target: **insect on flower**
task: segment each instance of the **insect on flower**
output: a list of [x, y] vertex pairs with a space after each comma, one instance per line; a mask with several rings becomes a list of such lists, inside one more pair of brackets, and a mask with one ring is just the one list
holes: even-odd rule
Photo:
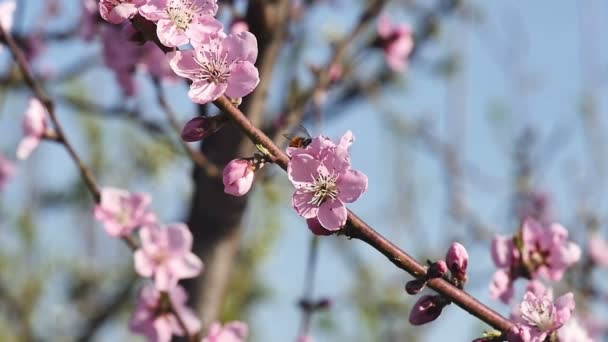
[[289, 147], [298, 148], [304, 148], [311, 144], [312, 138], [304, 126], [298, 125], [296, 129], [293, 132], [282, 135], [289, 140]]

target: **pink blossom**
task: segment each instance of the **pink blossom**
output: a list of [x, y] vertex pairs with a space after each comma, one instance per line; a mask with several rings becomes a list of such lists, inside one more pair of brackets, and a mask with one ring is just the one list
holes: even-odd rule
[[220, 35], [209, 36], [203, 44], [195, 46], [194, 50], [171, 52], [171, 66], [177, 75], [193, 80], [188, 95], [195, 103], [204, 104], [215, 100], [225, 93], [229, 98], [240, 98], [252, 92], [259, 82], [258, 70], [254, 65], [257, 58], [257, 41], [254, 35], [249, 32], [242, 32], [238, 34], [232, 34], [224, 38]]
[[103, 56], [105, 64], [112, 70], [119, 84], [127, 96], [133, 96], [136, 92], [136, 85], [133, 76], [136, 69], [136, 65], [139, 60], [141, 48], [132, 42], [129, 38], [135, 31], [131, 25], [126, 25], [123, 27], [106, 27], [102, 32]]
[[590, 336], [589, 332], [585, 326], [575, 316], [573, 318], [567, 321], [557, 332], [558, 342], [594, 342], [594, 339]]
[[321, 136], [314, 139], [307, 148], [289, 148], [288, 152], [291, 156], [287, 171], [289, 179], [297, 189], [292, 198], [292, 204], [298, 214], [306, 219], [317, 218], [323, 227], [328, 230], [337, 231], [345, 224], [347, 217], [347, 210], [344, 203], [351, 203], [358, 199], [367, 189], [367, 176], [359, 171], [351, 169], [350, 157], [347, 150], [354, 138], [350, 131], [345, 134], [337, 145], [328, 138]]
[[333, 234], [334, 232], [330, 230], [325, 229], [320, 223], [318, 219], [315, 217], [316, 218], [311, 218], [306, 220], [307, 226], [312, 233], [316, 235], [323, 236], [327, 236]]
[[513, 282], [507, 270], [503, 269], [499, 269], [494, 273], [492, 281], [490, 285], [490, 296], [494, 299], [500, 299], [504, 303], [509, 303], [512, 299], [514, 295]]
[[157, 23], [157, 35], [162, 44], [169, 47], [177, 47], [190, 43], [190, 40], [199, 41], [204, 40], [206, 35], [220, 31], [223, 27], [221, 23], [213, 18], [217, 11], [218, 7], [216, 0], [148, 0], [148, 3], [139, 8], [140, 14], [147, 19]]
[[395, 71], [402, 71], [406, 69], [407, 65], [407, 60], [410, 54], [413, 49], [414, 43], [410, 26], [407, 24], [393, 24], [387, 15], [383, 15], [379, 18], [377, 30], [380, 42], [385, 54], [388, 65]]
[[546, 279], [557, 281], [561, 280], [566, 270], [580, 259], [581, 253], [580, 247], [573, 242], [568, 240], [568, 232], [564, 227], [556, 223], [550, 225], [545, 227], [535, 220], [531, 219], [526, 219], [522, 228], [522, 241], [523, 245], [522, 260], [533, 276], [540, 276]]
[[234, 159], [226, 165], [223, 171], [223, 181], [225, 193], [235, 196], [243, 196], [251, 189], [254, 178], [254, 166], [250, 160], [244, 159]]
[[81, 14], [80, 18], [79, 35], [83, 40], [87, 41], [91, 41], [97, 33], [98, 29], [98, 12], [97, 8], [98, 4], [96, 0], [83, 0], [82, 3]]
[[47, 128], [47, 118], [48, 114], [46, 109], [36, 98], [31, 98], [22, 123], [23, 132], [24, 136], [17, 149], [17, 157], [22, 160], [27, 159], [43, 138]]
[[[553, 295], [551, 290], [547, 290], [544, 294], [537, 295], [530, 291], [526, 292], [524, 299], [519, 306], [514, 318], [518, 326], [518, 334], [521, 339], [526, 342], [542, 342], [550, 334], [560, 328], [571, 318], [575, 305], [574, 298], [572, 293], [568, 293], [560, 297], [553, 301]], [[509, 340], [516, 340], [514, 337]]]
[[202, 271], [203, 267], [202, 261], [194, 254], [190, 251], [192, 246], [192, 235], [187, 226], [179, 223], [162, 227], [156, 224], [151, 224], [144, 226], [140, 229], [141, 247], [134, 253], [135, 269], [140, 276], [149, 277], [154, 277], [156, 288], [162, 291], [166, 291], [176, 286], [178, 281], [181, 279], [196, 277]]
[[249, 31], [249, 26], [246, 21], [245, 21], [241, 19], [239, 20], [233, 21], [233, 22], [230, 27], [230, 32], [233, 34], [237, 34], [242, 32]]
[[6, 158], [0, 153], [0, 190], [2, 190], [9, 180], [14, 175], [15, 171], [15, 165], [13, 162]]
[[207, 337], [203, 338], [200, 342], [244, 342], [248, 335], [248, 328], [247, 324], [239, 321], [234, 321], [226, 324], [222, 326], [221, 324], [216, 322], [211, 325], [208, 332]]
[[13, 23], [13, 14], [16, 8], [16, 4], [14, 0], [8, 0], [0, 3], [0, 23], [4, 31], [10, 31], [12, 27]]
[[314, 342], [314, 339], [309, 335], [303, 335], [298, 337], [297, 342]]
[[149, 195], [141, 193], [132, 194], [127, 191], [121, 189], [106, 187], [101, 190], [101, 198], [99, 204], [95, 205], [94, 214], [95, 218], [104, 223], [104, 228], [109, 235], [113, 237], [120, 237], [128, 235], [136, 228], [143, 225], [156, 222], [156, 216], [148, 210], [151, 199]]
[[589, 241], [589, 252], [590, 256], [594, 263], [600, 266], [604, 267], [608, 267], [608, 242], [601, 237], [598, 233], [593, 233]]
[[100, 0], [99, 7], [100, 14], [102, 18], [113, 24], [119, 24], [131, 18], [137, 14], [137, 10], [141, 5], [145, 4], [147, 0]]
[[216, 115], [212, 116], [202, 116], [196, 117], [192, 119], [186, 124], [182, 130], [181, 135], [183, 141], [189, 142], [193, 142], [201, 140], [211, 135], [216, 132], [223, 127], [224, 123], [227, 121], [227, 117], [224, 115]]
[[443, 309], [447, 304], [447, 303], [441, 296], [437, 295], [424, 295], [418, 299], [412, 308], [409, 318], [409, 322], [413, 325], [422, 325], [433, 321], [439, 317]]
[[538, 189], [533, 189], [528, 191], [518, 194], [515, 205], [515, 210], [517, 215], [521, 220], [525, 220], [527, 218], [532, 218], [544, 223], [551, 223], [552, 218], [554, 215], [551, 205], [551, 197], [549, 193]]
[[147, 42], [140, 48], [139, 57], [137, 64], [138, 70], [143, 70], [149, 73], [153, 77], [162, 81], [170, 82], [174, 82], [180, 79], [173, 71], [170, 66], [168, 58], [162, 50], [152, 42]]
[[457, 279], [462, 283], [467, 280], [467, 269], [469, 257], [466, 248], [461, 244], [457, 242], [453, 242], [448, 250], [445, 258], [447, 265], [451, 272], [453, 277]]
[[201, 326], [200, 322], [192, 310], [186, 306], [187, 296], [186, 292], [180, 285], [168, 290], [167, 294], [162, 294], [153, 286], [145, 286], [140, 292], [137, 305], [129, 324], [130, 330], [135, 333], [143, 335], [151, 342], [170, 342], [172, 335], [183, 336], [184, 332], [178, 320], [171, 311], [171, 305], [179, 316], [187, 329], [189, 335], [194, 335], [200, 330]]

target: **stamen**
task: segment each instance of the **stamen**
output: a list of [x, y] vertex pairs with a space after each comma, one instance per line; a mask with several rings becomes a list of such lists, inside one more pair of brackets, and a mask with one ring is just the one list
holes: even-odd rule
[[202, 7], [197, 5], [191, 0], [171, 0], [167, 8], [167, 12], [171, 20], [177, 28], [182, 30], [186, 30], [195, 17], [202, 12]]
[[338, 175], [333, 174], [327, 175], [319, 175], [317, 179], [311, 184], [307, 186], [304, 190], [313, 193], [313, 198], [307, 203], [313, 205], [318, 206], [330, 199], [335, 199], [339, 193], [336, 183]]

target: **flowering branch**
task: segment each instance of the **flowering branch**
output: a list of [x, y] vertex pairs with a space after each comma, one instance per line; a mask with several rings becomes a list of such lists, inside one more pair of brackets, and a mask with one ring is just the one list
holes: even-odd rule
[[[395, 265], [417, 278], [423, 277], [426, 273], [425, 267], [405, 252], [374, 230], [365, 222], [349, 210], [347, 222], [342, 232], [346, 236], [364, 241], [386, 256]], [[439, 293], [449, 298], [456, 304], [471, 314], [495, 328], [504, 332], [511, 330], [514, 324], [464, 291], [459, 289], [443, 279], [437, 278], [428, 282], [428, 286]], [[233, 106], [230, 100], [223, 96], [212, 102], [233, 120], [254, 143], [264, 146], [275, 159], [275, 163], [286, 171], [289, 157], [266, 135], [259, 129], [253, 125], [239, 109]]]

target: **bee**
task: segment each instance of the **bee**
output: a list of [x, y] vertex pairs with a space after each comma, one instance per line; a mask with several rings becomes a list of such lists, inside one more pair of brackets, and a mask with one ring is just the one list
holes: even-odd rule
[[310, 135], [306, 129], [300, 124], [293, 132], [282, 135], [289, 140], [289, 147], [298, 148], [304, 148], [311, 144], [312, 140]]

